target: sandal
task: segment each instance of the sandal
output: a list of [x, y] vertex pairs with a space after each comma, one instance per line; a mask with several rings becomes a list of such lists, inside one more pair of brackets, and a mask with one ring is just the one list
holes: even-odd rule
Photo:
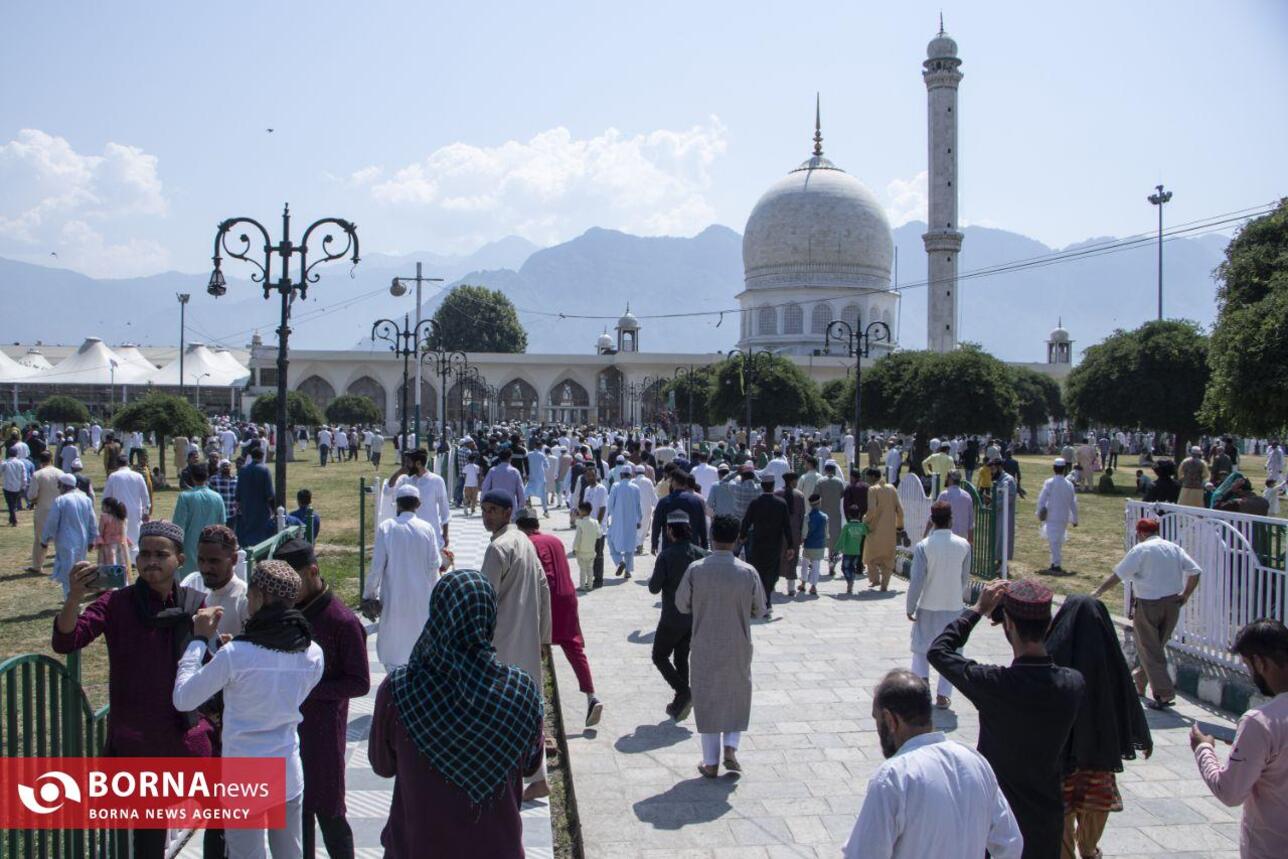
[[712, 765], [698, 764], [698, 772], [704, 777], [714, 779], [718, 777], [718, 765]]
[[1151, 709], [1158, 711], [1163, 711], [1172, 708], [1176, 702], [1175, 697], [1167, 700], [1155, 699], [1148, 701], [1146, 705]]

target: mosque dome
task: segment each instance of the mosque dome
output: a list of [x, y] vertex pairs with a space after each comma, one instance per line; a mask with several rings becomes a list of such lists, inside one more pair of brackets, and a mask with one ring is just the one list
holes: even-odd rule
[[640, 326], [638, 321], [630, 311], [628, 306], [624, 315], [620, 317], [617, 323], [617, 329], [622, 330], [638, 330]]
[[597, 338], [596, 345], [597, 350], [601, 351], [606, 350], [611, 350], [614, 346], [614, 342], [611, 336], [604, 332]]
[[958, 49], [957, 42], [941, 30], [939, 34], [927, 44], [927, 58], [932, 59], [957, 58]]
[[743, 248], [744, 271], [750, 289], [758, 278], [822, 273], [870, 277], [879, 281], [879, 288], [888, 288], [893, 252], [892, 232], [885, 213], [873, 194], [863, 184], [822, 156], [821, 151], [770, 187], [762, 196], [750, 214], [744, 231]]
[[1061, 326], [1051, 331], [1049, 338], [1049, 342], [1054, 343], [1066, 343], [1070, 342], [1070, 336], [1068, 331]]

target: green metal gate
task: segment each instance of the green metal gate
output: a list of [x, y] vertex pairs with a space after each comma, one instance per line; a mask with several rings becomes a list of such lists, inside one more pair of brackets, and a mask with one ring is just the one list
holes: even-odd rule
[[[66, 665], [43, 654], [29, 654], [12, 657], [0, 663], [0, 752], [4, 757], [67, 757], [96, 756], [102, 753], [106, 737], [108, 707], [93, 711], [80, 682], [80, 653], [68, 654]], [[122, 830], [0, 830], [0, 857], [7, 859], [42, 859], [46, 857], [112, 859], [126, 856], [126, 833]]]
[[981, 580], [990, 580], [997, 577], [999, 564], [999, 545], [996, 509], [991, 503], [987, 503], [973, 484], [963, 481], [962, 485], [972, 498], [975, 516], [972, 537], [972, 556], [971, 573], [973, 578]]

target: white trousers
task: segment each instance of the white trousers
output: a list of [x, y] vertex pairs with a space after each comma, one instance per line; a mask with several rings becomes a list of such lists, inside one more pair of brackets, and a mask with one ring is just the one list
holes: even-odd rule
[[[228, 859], [262, 859], [270, 855], [274, 859], [298, 859], [302, 854], [302, 815], [303, 793], [286, 802], [285, 825], [282, 829], [226, 829], [224, 835]], [[267, 832], [267, 853], [264, 841]]]
[[821, 559], [810, 559], [805, 557], [802, 552], [800, 563], [800, 578], [802, 585], [807, 585], [813, 587], [817, 585], [820, 573]]
[[1066, 535], [1066, 524], [1062, 523], [1057, 524], [1047, 521], [1046, 526], [1046, 535], [1049, 546], [1052, 566], [1060, 566], [1062, 561], [1062, 549]]
[[[929, 681], [930, 666], [926, 654], [913, 652], [910, 671], [915, 674]], [[951, 697], [953, 687], [946, 677], [940, 675], [938, 679], [936, 695], [946, 697]]]
[[704, 765], [711, 766], [721, 762], [723, 755], [723, 747], [738, 748], [742, 732], [729, 732], [724, 734], [716, 733], [703, 733], [699, 735], [702, 751]]

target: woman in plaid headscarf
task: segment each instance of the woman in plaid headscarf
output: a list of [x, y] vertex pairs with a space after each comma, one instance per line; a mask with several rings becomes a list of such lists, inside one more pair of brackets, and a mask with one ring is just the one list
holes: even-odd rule
[[428, 620], [406, 665], [391, 672], [378, 690], [369, 743], [369, 759], [376, 775], [396, 778], [392, 806], [381, 838], [387, 857], [464, 856], [523, 857], [520, 809], [523, 776], [535, 772], [542, 758], [542, 695], [533, 679], [521, 669], [498, 662], [492, 642], [496, 619], [496, 594], [486, 577], [474, 570], [462, 570], [445, 574], [431, 593]]

